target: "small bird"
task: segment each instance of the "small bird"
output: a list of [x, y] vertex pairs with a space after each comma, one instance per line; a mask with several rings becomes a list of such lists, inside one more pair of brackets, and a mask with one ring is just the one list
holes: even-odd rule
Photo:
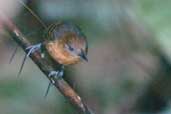
[[[45, 50], [48, 54], [54, 60], [63, 67], [63, 66], [70, 65], [78, 63], [83, 60], [88, 61], [87, 57], [88, 45], [85, 35], [81, 32], [80, 28], [73, 24], [68, 22], [58, 22], [56, 23], [51, 25], [46, 29], [46, 33], [44, 39], [44, 41], [38, 44], [27, 47], [26, 50], [28, 50], [27, 56], [29, 56], [29, 55], [37, 50], [45, 49]], [[49, 75], [53, 75], [55, 72], [54, 70], [52, 74]], [[55, 73], [59, 73], [59, 71], [58, 71]], [[64, 71], [60, 71], [62, 72]], [[62, 74], [64, 73], [60, 73]]]
[[[41, 50], [41, 48], [45, 49], [48, 54], [52, 59], [56, 61], [56, 64], [60, 64], [61, 66], [61, 68], [56, 71], [52, 71], [49, 73], [49, 77], [54, 76], [58, 77], [56, 78], [61, 78], [63, 75], [64, 66], [66, 65], [70, 65], [75, 64], [83, 60], [88, 61], [87, 56], [88, 46], [86, 38], [79, 28], [73, 24], [72, 23], [64, 22], [60, 22], [55, 24], [50, 25], [47, 29], [47, 33], [46, 34], [43, 42], [35, 45], [30, 46], [26, 49], [30, 50], [28, 52], [28, 56], [32, 53], [37, 50]], [[45, 96], [47, 96], [48, 93], [51, 85], [56, 82], [53, 81], [52, 79], [48, 86]]]
[[71, 23], [67, 22], [59, 22], [57, 23], [52, 25], [48, 27], [47, 32], [47, 33], [44, 44], [45, 47], [48, 52], [55, 61], [61, 64], [66, 65], [75, 64], [81, 61], [82, 60], [89, 61], [87, 60], [87, 56], [88, 46], [87, 41], [85, 36], [77, 26]]
[[[87, 56], [88, 49], [88, 45], [87, 40], [85, 36], [82, 32], [79, 27], [69, 22], [58, 22], [49, 26], [46, 26], [38, 16], [24, 3], [20, 1], [19, 1], [25, 8], [29, 10], [31, 14], [33, 14], [40, 23], [44, 26], [45, 30], [45, 36], [44, 34], [43, 42], [37, 43], [39, 44], [32, 45], [26, 48], [27, 52], [28, 52], [25, 57], [21, 66], [19, 73], [20, 74], [22, 70], [26, 57], [30, 56], [33, 53], [38, 50], [40, 51], [41, 50], [45, 51], [56, 63], [61, 65], [61, 68], [56, 70], [57, 71], [52, 71], [49, 73], [49, 77], [54, 76], [58, 77], [58, 78], [63, 76], [63, 74], [64, 66], [69, 65], [76, 64], [82, 61], [83, 60], [88, 61]], [[45, 96], [46, 96], [49, 90], [50, 84], [55, 82], [52, 79], [51, 82], [50, 82]], [[15, 51], [14, 54], [16, 51], [15, 49]]]
[[[85, 36], [82, 32], [80, 28], [72, 23], [63, 21], [57, 22], [48, 26], [31, 10], [25, 3], [19, 0], [18, 2], [22, 4], [36, 19], [40, 22], [45, 29], [45, 34], [43, 38], [43, 42], [27, 47], [26, 49], [28, 52], [26, 56], [27, 58], [31, 54], [37, 50], [41, 50], [46, 49], [43, 51], [46, 51], [50, 56], [54, 60], [58, 63], [62, 65], [68, 65], [75, 64], [81, 61], [82, 60], [88, 61], [87, 56], [88, 49], [88, 45], [87, 40]], [[22, 68], [20, 68], [20, 71], [22, 71]], [[14, 56], [13, 54], [12, 59]], [[23, 67], [23, 66], [24, 65], [20, 66]], [[14, 54], [16, 51], [15, 49], [15, 51]]]

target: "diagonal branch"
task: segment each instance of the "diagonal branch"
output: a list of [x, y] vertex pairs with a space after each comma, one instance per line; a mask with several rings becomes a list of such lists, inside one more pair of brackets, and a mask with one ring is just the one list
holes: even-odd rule
[[[79, 95], [74, 91], [64, 79], [58, 79], [54, 78], [50, 79], [48, 76], [49, 72], [55, 70], [50, 63], [46, 60], [42, 58], [40, 52], [36, 51], [30, 57], [33, 61], [40, 69], [50, 81], [51, 80], [53, 79], [55, 82], [54, 86], [59, 90], [72, 105], [75, 106], [78, 112], [84, 114], [92, 114], [91, 110], [88, 107], [83, 101]], [[11, 34], [13, 39], [27, 54], [27, 50], [25, 50], [27, 47], [31, 45], [31, 44], [27, 39], [21, 32], [13, 22], [11, 19], [6, 16], [1, 14], [0, 23], [4, 25], [5, 26], [7, 31]]]

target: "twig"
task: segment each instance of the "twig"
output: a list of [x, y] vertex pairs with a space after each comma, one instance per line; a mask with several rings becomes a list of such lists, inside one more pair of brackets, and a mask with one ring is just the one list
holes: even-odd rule
[[[91, 110], [88, 107], [82, 100], [80, 96], [74, 91], [64, 79], [59, 79], [53, 78], [53, 79], [55, 82], [54, 86], [59, 90], [72, 105], [75, 106], [78, 112], [84, 114], [92, 114]], [[2, 23], [7, 29], [12, 36], [13, 40], [16, 41], [19, 46], [27, 53], [26, 47], [30, 46], [31, 44], [18, 28], [13, 22], [10, 18], [4, 15], [1, 15], [1, 18], [0, 23]], [[33, 61], [40, 69], [45, 75], [49, 80], [53, 80], [49, 78], [48, 75], [50, 72], [51, 71], [55, 70], [49, 62], [48, 64], [48, 61], [42, 58], [40, 52], [37, 51], [32, 54], [31, 55], [30, 57]]]

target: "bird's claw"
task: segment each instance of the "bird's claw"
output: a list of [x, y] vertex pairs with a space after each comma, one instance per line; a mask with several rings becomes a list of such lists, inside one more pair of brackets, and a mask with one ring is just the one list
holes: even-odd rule
[[39, 44], [33, 45], [27, 47], [26, 50], [29, 50], [27, 54], [27, 58], [28, 57], [33, 53], [38, 50], [40, 50], [40, 49], [42, 45], [40, 42]]
[[48, 76], [49, 77], [61, 78], [63, 76], [64, 72], [63, 70], [59, 71], [51, 71]]
[[[58, 78], [58, 79], [62, 78], [62, 77], [64, 73], [64, 71], [62, 70], [58, 71], [51, 71], [48, 76], [50, 78]], [[54, 84], [56, 82], [53, 80], [51, 80], [52, 84]]]
[[48, 77], [57, 76], [59, 71], [51, 71], [48, 76]]
[[54, 85], [55, 84], [55, 80], [53, 79], [59, 79], [63, 77], [64, 71], [64, 66], [62, 65], [60, 69], [61, 70], [55, 71], [50, 71], [48, 75], [48, 76], [50, 80], [48, 87], [46, 91], [45, 96], [46, 97], [49, 92], [50, 88], [52, 85], [53, 84]]
[[50, 79], [50, 81], [47, 89], [45, 95], [45, 97], [48, 95], [50, 88], [52, 85], [53, 84], [55, 84], [55, 80], [52, 78], [62, 78], [62, 77], [64, 73], [63, 69], [59, 71], [51, 71], [48, 76]]

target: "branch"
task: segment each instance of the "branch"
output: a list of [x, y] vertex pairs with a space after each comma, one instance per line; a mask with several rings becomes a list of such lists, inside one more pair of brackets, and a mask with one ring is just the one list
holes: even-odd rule
[[[58, 79], [54, 78], [50, 79], [48, 76], [49, 72], [55, 70], [50, 63], [46, 60], [42, 58], [40, 52], [37, 51], [32, 54], [31, 55], [30, 57], [33, 61], [40, 69], [50, 81], [51, 80], [53, 79], [55, 82], [54, 86], [59, 90], [72, 105], [75, 106], [78, 112], [84, 114], [92, 114], [91, 110], [88, 107], [83, 101], [80, 96], [76, 93], [64, 79]], [[4, 25], [7, 29], [7, 31], [14, 37], [12, 37], [15, 42], [27, 53], [27, 50], [25, 50], [27, 47], [31, 45], [31, 44], [27, 39], [17, 27], [10, 18], [4, 15], [1, 15], [1, 18], [0, 23]]]

